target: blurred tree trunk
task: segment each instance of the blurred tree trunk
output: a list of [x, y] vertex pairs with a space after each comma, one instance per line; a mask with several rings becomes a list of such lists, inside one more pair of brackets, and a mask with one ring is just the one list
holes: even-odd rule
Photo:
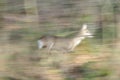
[[98, 31], [101, 44], [103, 41], [103, 29], [101, 28], [103, 28], [102, 15], [102, 5], [98, 5], [97, 8], [98, 6], [98, 28], [99, 26]]
[[[115, 65], [115, 68], [116, 80], [120, 80], [120, 13], [118, 13], [120, 12], [116, 12], [116, 17], [117, 25], [116, 23], [117, 28], [116, 32], [117, 31], [116, 45], [116, 49], [114, 50], [116, 50], [115, 59], [117, 65]], [[116, 7], [116, 10], [118, 11], [118, 7]], [[120, 4], [119, 3], [119, 5], [120, 5]], [[119, 8], [120, 8], [120, 7], [119, 6]]]
[[97, 23], [97, 27], [98, 27], [96, 31], [96, 36], [97, 34], [96, 38], [98, 39], [99, 43], [101, 43], [102, 45], [103, 41], [103, 34], [104, 36], [103, 31], [103, 22], [102, 18], [103, 12], [104, 1], [102, 0], [96, 0], [96, 7], [97, 11], [96, 9], [97, 21], [96, 19]]
[[30, 15], [34, 15], [34, 16], [36, 20], [36, 26], [38, 26], [39, 18], [38, 20], [39, 17], [37, 5], [37, 0], [24, 0], [24, 5], [27, 18], [28, 17], [32, 16]]
[[6, 0], [0, 0], [0, 31], [3, 27], [3, 21], [2, 14], [4, 13], [5, 9]]
[[111, 0], [111, 1], [113, 8], [114, 21], [116, 30], [117, 31], [116, 34], [117, 32], [116, 37], [115, 41], [117, 42], [114, 42], [115, 48], [114, 49], [114, 53], [112, 57], [112, 62], [114, 63], [111, 63], [113, 71], [113, 75], [109, 78], [112, 78], [109, 80], [120, 80], [120, 8], [119, 4], [120, 6], [120, 1], [118, 0]]

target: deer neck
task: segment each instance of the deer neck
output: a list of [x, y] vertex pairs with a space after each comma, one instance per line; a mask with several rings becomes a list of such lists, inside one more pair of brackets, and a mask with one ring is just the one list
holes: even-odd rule
[[81, 33], [83, 32], [79, 33], [73, 38], [79, 40], [80, 40], [80, 41], [85, 39], [85, 35], [83, 34]]
[[76, 41], [80, 41], [80, 42], [85, 39], [85, 36], [81, 36], [79, 37], [75, 37], [74, 40]]
[[75, 37], [73, 40], [74, 46], [76, 46], [80, 44], [83, 39], [84, 41], [85, 37], [83, 36], [79, 37]]
[[85, 39], [85, 36], [82, 30], [75, 36], [77, 39], [83, 39], [81, 40]]

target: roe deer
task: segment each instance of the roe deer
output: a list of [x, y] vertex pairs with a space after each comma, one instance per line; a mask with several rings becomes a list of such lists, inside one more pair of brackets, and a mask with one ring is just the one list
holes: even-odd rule
[[60, 37], [54, 36], [42, 36], [38, 41], [38, 47], [39, 49], [44, 48], [45, 48], [49, 51], [48, 52], [52, 50], [52, 49], [55, 50], [61, 50], [61, 51], [65, 50], [67, 52], [73, 51], [75, 47], [81, 43], [81, 41], [87, 37], [94, 37], [92, 35], [87, 28], [87, 26], [85, 23], [82, 27], [82, 28], [79, 32], [78, 34], [71, 38]]

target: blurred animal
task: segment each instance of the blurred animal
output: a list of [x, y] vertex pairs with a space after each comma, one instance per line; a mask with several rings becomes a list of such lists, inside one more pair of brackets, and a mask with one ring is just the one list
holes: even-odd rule
[[52, 36], [46, 35], [48, 36], [42, 36], [38, 41], [38, 47], [39, 49], [44, 48], [46, 48], [48, 51], [49, 52], [52, 50], [56, 50], [69, 52], [73, 51], [76, 46], [80, 44], [82, 40], [83, 40], [87, 37], [88, 37], [92, 38], [93, 36], [87, 28], [87, 25], [85, 24], [83, 24], [82, 28], [78, 33], [78, 34], [71, 38], [60, 37], [56, 36]]

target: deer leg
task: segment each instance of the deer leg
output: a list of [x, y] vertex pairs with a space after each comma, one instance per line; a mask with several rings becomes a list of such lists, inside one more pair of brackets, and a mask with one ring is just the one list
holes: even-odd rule
[[70, 49], [69, 48], [69, 52], [73, 53], [74, 51], [75, 45], [72, 45]]
[[54, 44], [55, 43], [50, 43], [52, 44], [49, 44], [48, 48], [47, 46], [48, 52], [49, 54], [52, 49]]
[[74, 48], [74, 46], [75, 45], [71, 44], [68, 49], [68, 52], [73, 52]]

